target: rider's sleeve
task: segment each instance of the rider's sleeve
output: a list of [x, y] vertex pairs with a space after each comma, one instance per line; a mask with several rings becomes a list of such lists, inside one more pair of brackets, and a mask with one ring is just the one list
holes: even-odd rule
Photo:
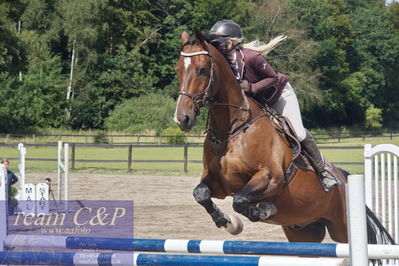
[[254, 94], [265, 91], [271, 88], [277, 84], [278, 80], [278, 75], [262, 55], [259, 54], [253, 58], [251, 64], [255, 73], [257, 73], [259, 81], [255, 82], [256, 83], [251, 83], [251, 92]]

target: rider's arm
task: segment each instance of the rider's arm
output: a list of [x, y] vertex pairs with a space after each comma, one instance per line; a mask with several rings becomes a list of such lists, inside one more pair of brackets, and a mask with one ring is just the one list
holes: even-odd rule
[[278, 75], [262, 55], [259, 54], [251, 59], [250, 64], [249, 64], [253, 71], [257, 74], [258, 78], [259, 81], [250, 84], [250, 92], [254, 94], [265, 91], [271, 88], [277, 84], [278, 80]]

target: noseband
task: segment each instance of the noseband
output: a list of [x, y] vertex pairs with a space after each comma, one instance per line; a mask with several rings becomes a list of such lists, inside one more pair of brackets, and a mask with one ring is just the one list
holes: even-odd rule
[[209, 96], [209, 92], [211, 87], [213, 87], [212, 85], [214, 81], [214, 63], [212, 59], [212, 56], [209, 50], [209, 49], [206, 50], [189, 53], [183, 52], [180, 53], [181, 56], [188, 57], [192, 57], [200, 55], [207, 55], [209, 56], [211, 60], [210, 75], [209, 79], [208, 84], [204, 91], [201, 92], [196, 94], [192, 94], [188, 92], [184, 91], [181, 91], [177, 94], [186, 96], [190, 98], [191, 98], [194, 104], [194, 110], [196, 114], [198, 114], [201, 107], [204, 106], [207, 101], [209, 101], [212, 96]]

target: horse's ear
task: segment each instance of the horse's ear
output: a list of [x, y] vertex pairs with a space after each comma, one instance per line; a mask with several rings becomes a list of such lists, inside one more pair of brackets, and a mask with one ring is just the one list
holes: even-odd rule
[[197, 28], [193, 28], [193, 30], [195, 38], [200, 45], [204, 46], [205, 44], [205, 38], [202, 32]]
[[181, 44], [184, 45], [188, 42], [190, 37], [188, 33], [185, 31], [183, 31], [181, 35]]

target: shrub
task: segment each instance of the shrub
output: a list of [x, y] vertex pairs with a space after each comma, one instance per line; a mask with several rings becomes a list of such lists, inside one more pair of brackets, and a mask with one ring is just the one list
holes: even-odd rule
[[184, 144], [185, 142], [185, 134], [179, 128], [173, 127], [169, 127], [162, 131], [161, 136], [165, 136], [166, 142], [170, 144]]
[[379, 108], [374, 107], [374, 106], [372, 103], [366, 111], [365, 116], [365, 128], [368, 130], [380, 130], [382, 127], [382, 110]]
[[94, 138], [94, 143], [99, 144], [108, 144], [109, 142], [105, 132], [101, 132], [97, 134], [96, 134]]
[[105, 122], [105, 125], [108, 130], [115, 131], [122, 131], [136, 133], [144, 132], [148, 130], [152, 130], [159, 134], [165, 128], [173, 126], [174, 123], [172, 119], [175, 108], [175, 102], [173, 98], [159, 93], [152, 93], [150, 94], [127, 100], [118, 105]]

